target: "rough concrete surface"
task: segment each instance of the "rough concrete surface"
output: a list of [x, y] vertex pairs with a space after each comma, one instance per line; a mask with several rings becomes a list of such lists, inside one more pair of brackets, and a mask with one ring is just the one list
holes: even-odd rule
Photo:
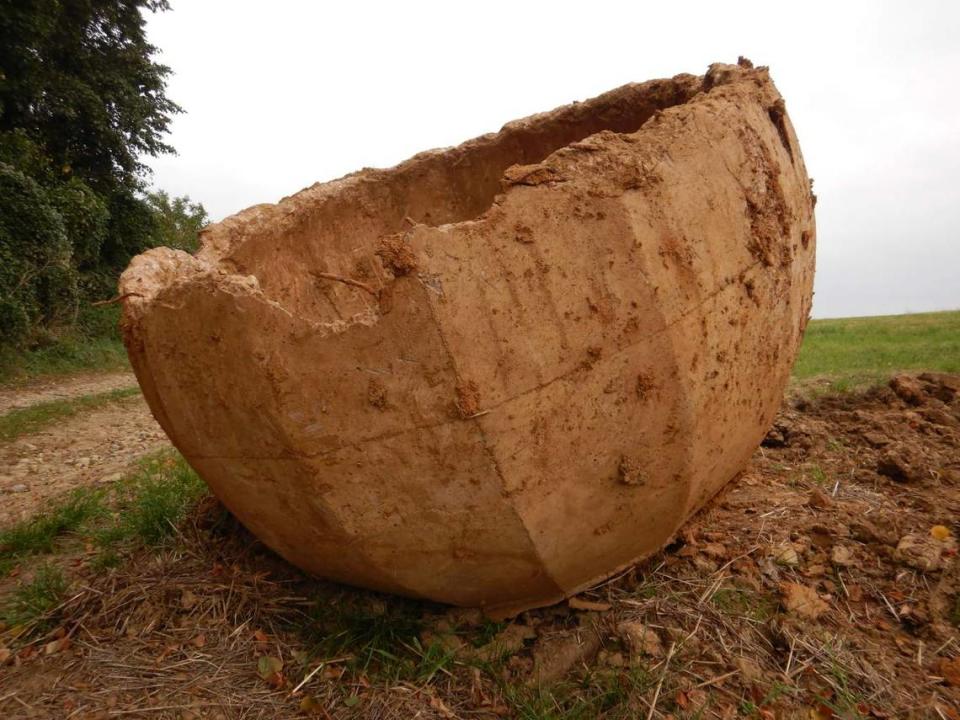
[[785, 106], [765, 69], [715, 64], [704, 77], [686, 75], [622, 87], [590, 100], [518, 121], [455, 148], [423, 153], [390, 170], [367, 170], [305, 190], [274, 205], [257, 205], [205, 230], [198, 255], [158, 248], [135, 258], [121, 279], [125, 342], [146, 399], [164, 430], [230, 510], [277, 553], [310, 572], [353, 584], [506, 613], [559, 600], [660, 549], [691, 514], [741, 471], [777, 412], [810, 308], [814, 262], [814, 196]]

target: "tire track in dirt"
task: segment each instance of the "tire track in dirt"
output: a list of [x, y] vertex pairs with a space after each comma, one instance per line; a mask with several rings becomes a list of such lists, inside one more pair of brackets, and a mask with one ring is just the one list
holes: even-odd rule
[[[117, 480], [130, 465], [144, 455], [169, 445], [167, 438], [151, 414], [141, 395], [120, 400], [56, 423], [37, 432], [0, 445], [0, 529], [33, 516], [49, 501], [77, 487], [92, 487]], [[17, 391], [5, 390], [0, 395], [0, 409], [23, 408], [34, 404], [123, 388], [137, 384], [132, 373], [118, 373], [97, 377], [71, 378], [59, 385], [52, 383], [25, 388], [18, 396]]]

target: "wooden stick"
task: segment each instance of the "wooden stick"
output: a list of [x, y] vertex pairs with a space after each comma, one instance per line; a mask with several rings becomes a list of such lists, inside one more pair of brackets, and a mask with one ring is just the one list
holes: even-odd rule
[[669, 663], [674, 653], [676, 647], [676, 643], [671, 643], [666, 657], [664, 661], [663, 669], [654, 694], [646, 720], [651, 720], [654, 715], [663, 683], [667, 674]]
[[134, 292], [128, 292], [107, 300], [98, 301], [91, 303], [92, 307], [104, 306], [114, 304], [132, 296], [143, 297], [142, 294]]

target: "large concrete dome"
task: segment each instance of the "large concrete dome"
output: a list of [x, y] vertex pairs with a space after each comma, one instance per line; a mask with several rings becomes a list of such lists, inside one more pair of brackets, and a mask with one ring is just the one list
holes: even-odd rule
[[423, 153], [390, 170], [367, 170], [247, 210], [205, 230], [197, 256], [163, 248], [136, 257], [121, 278], [125, 343], [150, 408], [174, 443], [230, 510], [280, 556], [316, 575], [390, 592], [506, 612], [555, 602], [660, 549], [691, 514], [741, 471], [779, 407], [810, 308], [814, 260], [814, 200], [796, 136], [767, 70], [715, 64], [703, 78], [689, 75], [624, 86], [596, 98], [518, 121], [453, 149]]

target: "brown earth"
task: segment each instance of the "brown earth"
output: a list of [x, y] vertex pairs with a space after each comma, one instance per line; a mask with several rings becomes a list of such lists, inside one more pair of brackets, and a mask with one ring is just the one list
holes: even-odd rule
[[[140, 457], [170, 444], [141, 396], [122, 399], [54, 423], [37, 432], [0, 445], [0, 528], [33, 516], [49, 501], [74, 488], [113, 482]], [[44, 385], [3, 391], [2, 399], [11, 408], [27, 407], [38, 402], [66, 399], [135, 386], [137, 382], [131, 372], [69, 379], [60, 386], [49, 380]]]
[[110, 373], [84, 373], [66, 377], [49, 378], [12, 387], [0, 388], [0, 416], [13, 410], [25, 408], [42, 403], [108, 392], [136, 386], [137, 382], [135, 376], [129, 371]]
[[[510, 626], [488, 626], [476, 614], [311, 581], [264, 549], [212, 504], [199, 509], [179, 541], [163, 552], [145, 552], [109, 574], [94, 572], [82, 558], [71, 560], [77, 579], [50, 635], [17, 647], [0, 673], [0, 709], [7, 717], [72, 718], [533, 718], [946, 718], [960, 718], [960, 565], [956, 561], [960, 508], [960, 376], [930, 374], [896, 378], [891, 386], [839, 396], [789, 399], [745, 473], [692, 520], [662, 553], [562, 605], [522, 613]], [[444, 647], [455, 655], [435, 675], [391, 674], [383, 655], [365, 665], [348, 660], [363, 654], [361, 639], [334, 646], [344, 617], [362, 617], [361, 628], [394, 628], [399, 635], [382, 646], [389, 655], [416, 659], [415, 648]], [[331, 662], [291, 693], [324, 658]], [[552, 687], [551, 699], [539, 694], [537, 686]], [[423, 627], [401, 630], [410, 617]]]
[[686, 74], [617, 88], [597, 97], [518, 121], [454, 148], [420, 154], [390, 170], [368, 170], [306, 189], [274, 205], [258, 205], [204, 230], [197, 255], [157, 247], [134, 259], [122, 276], [124, 340], [147, 400], [167, 434], [225, 505], [269, 547], [307, 571], [354, 585], [507, 613], [560, 600], [659, 550], [686, 520], [745, 466], [780, 405], [810, 308], [815, 248], [814, 199], [797, 139], [768, 71], [743, 61], [738, 65], [714, 64], [703, 77]]

